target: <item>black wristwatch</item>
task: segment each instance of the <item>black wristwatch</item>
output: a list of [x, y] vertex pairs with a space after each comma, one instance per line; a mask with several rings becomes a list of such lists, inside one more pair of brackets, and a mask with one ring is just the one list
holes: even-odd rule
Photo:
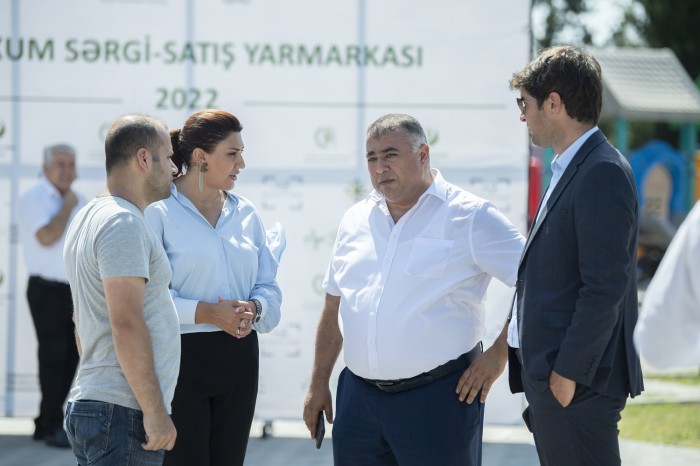
[[254, 304], [255, 308], [255, 315], [252, 321], [253, 323], [257, 323], [260, 320], [262, 312], [262, 307], [260, 301], [256, 299], [250, 299], [250, 303], [251, 302]]

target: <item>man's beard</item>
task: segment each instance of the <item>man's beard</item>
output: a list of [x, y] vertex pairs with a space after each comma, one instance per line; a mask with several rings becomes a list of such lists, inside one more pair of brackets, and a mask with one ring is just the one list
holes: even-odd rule
[[166, 198], [170, 196], [170, 186], [172, 182], [171, 180], [164, 180], [162, 173], [156, 173], [155, 169], [149, 173], [146, 182], [146, 188], [145, 193], [146, 199], [149, 204]]

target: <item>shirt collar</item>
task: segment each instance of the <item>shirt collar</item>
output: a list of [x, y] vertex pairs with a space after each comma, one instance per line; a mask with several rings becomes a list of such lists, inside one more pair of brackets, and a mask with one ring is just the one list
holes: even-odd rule
[[566, 169], [575, 155], [589, 137], [599, 129], [595, 126], [583, 134], [568, 147], [565, 151], [558, 155], [552, 160], [551, 165], [552, 173], [562, 174]]
[[52, 196], [52, 197], [61, 198], [62, 196], [60, 192], [56, 186], [52, 183], [44, 176], [45, 177], [42, 177], [40, 182], [43, 184], [44, 188], [48, 194]]
[[442, 176], [438, 169], [434, 168], [431, 168], [431, 173], [434, 179], [432, 183], [421, 197], [426, 197], [424, 196], [431, 195], [437, 197], [439, 200], [444, 201], [447, 199], [447, 183]]
[[[236, 196], [232, 191], [228, 191], [226, 192], [227, 200], [231, 202], [236, 206], [238, 205], [239, 201], [237, 194]], [[170, 190], [170, 191], [174, 198], [175, 198], [180, 201], [180, 196], [179, 192], [175, 183], [171, 183]]]

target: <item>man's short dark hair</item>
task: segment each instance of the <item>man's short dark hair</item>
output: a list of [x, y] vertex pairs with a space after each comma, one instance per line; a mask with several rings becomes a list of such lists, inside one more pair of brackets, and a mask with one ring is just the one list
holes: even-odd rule
[[163, 122], [151, 116], [139, 114], [132, 114], [120, 117], [112, 125], [105, 139], [106, 173], [109, 175], [113, 169], [126, 165], [139, 149], [144, 148], [155, 154], [163, 143], [163, 132], [167, 132], [167, 128]]
[[509, 83], [511, 90], [524, 89], [535, 98], [540, 109], [548, 96], [553, 92], [557, 92], [564, 104], [568, 115], [580, 122], [597, 124], [601, 112], [603, 87], [600, 66], [596, 59], [589, 53], [581, 49], [568, 46], [557, 46], [542, 50], [535, 59], [528, 64], [524, 69], [514, 74]]
[[423, 144], [427, 144], [427, 139], [424, 131], [417, 119], [409, 115], [403, 114], [387, 114], [374, 121], [369, 127], [367, 131], [367, 137], [374, 139], [378, 138], [386, 134], [397, 130], [401, 128], [407, 131], [412, 140], [412, 145], [415, 150], [419, 149]]

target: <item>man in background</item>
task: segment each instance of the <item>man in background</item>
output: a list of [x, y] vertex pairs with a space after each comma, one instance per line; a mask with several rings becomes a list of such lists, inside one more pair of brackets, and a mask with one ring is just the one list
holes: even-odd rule
[[67, 226], [75, 214], [85, 203], [83, 197], [71, 189], [76, 176], [76, 152], [70, 145], [60, 144], [47, 147], [44, 152], [43, 175], [41, 181], [22, 195], [18, 204], [19, 225], [24, 246], [24, 254], [28, 275], [27, 298], [36, 333], [38, 345], [38, 367], [41, 396], [39, 416], [35, 420], [34, 440], [44, 440], [49, 445], [59, 447], [70, 447], [63, 426], [63, 406], [74, 376], [78, 358], [75, 342], [72, 318], [73, 307], [62, 255]]
[[640, 318], [635, 330], [634, 339], [637, 349], [644, 360], [653, 366], [660, 369], [696, 367], [700, 364], [700, 267], [700, 202], [697, 202], [675, 235], [644, 295]]

